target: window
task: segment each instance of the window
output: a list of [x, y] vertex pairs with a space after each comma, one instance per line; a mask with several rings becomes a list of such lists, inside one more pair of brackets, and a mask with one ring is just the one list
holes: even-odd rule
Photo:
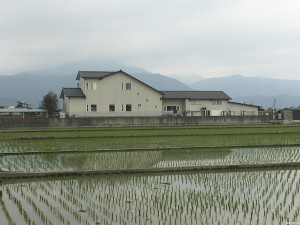
[[173, 111], [171, 112], [177, 113], [179, 110], [180, 109], [179, 106], [164, 106], [164, 111], [168, 111], [170, 112]]
[[97, 111], [97, 105], [96, 104], [92, 104], [91, 107], [91, 111]]
[[110, 104], [109, 107], [109, 111], [111, 112], [115, 111], [115, 105], [114, 104]]
[[208, 110], [205, 109], [207, 108], [202, 108], [201, 107], [200, 116], [210, 116], [210, 111]]
[[215, 105], [221, 105], [222, 104], [222, 100], [212, 100], [212, 104]]
[[201, 100], [191, 100], [191, 105], [200, 105], [201, 104]]
[[96, 90], [97, 88], [97, 83], [93, 82], [92, 84], [91, 82], [91, 88], [92, 90]]
[[138, 107], [141, 107], [143, 105], [139, 104], [138, 103]]
[[86, 110], [88, 113], [89, 109], [88, 111], [89, 108], [87, 104], [86, 106]]
[[131, 83], [126, 83], [126, 90], [131, 90]]
[[131, 104], [126, 104], [126, 111], [132, 111], [132, 109]]
[[89, 84], [87, 82], [86, 84], [86, 90], [90, 89], [89, 88]]

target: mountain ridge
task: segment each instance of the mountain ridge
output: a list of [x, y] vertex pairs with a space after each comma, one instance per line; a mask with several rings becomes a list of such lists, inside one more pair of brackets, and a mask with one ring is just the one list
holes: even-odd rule
[[[174, 78], [157, 73], [151, 73], [144, 69], [133, 66], [127, 66], [114, 61], [103, 59], [94, 59], [90, 60], [84, 60], [73, 62], [42, 70], [31, 71], [27, 71], [13, 75], [0, 76], [0, 105], [15, 105], [16, 101], [26, 101], [34, 107], [38, 107], [39, 103], [47, 92], [54, 91], [59, 97], [62, 87], [76, 87], [78, 82], [75, 78], [79, 70], [96, 71], [117, 71], [122, 70], [152, 87], [158, 90], [179, 90], [223, 91], [232, 98], [232, 101], [258, 105], [267, 108], [272, 106], [275, 98], [277, 101], [277, 108], [298, 107], [300, 104], [300, 80], [289, 80], [269, 78], [253, 77], [248, 77], [238, 74], [225, 77], [219, 77], [204, 79], [201, 76], [195, 75], [202, 80], [188, 85], [181, 82]], [[185, 79], [188, 83], [192, 77], [190, 76]], [[185, 80], [183, 75], [181, 81]]]
[[102, 61], [96, 60], [85, 60], [61, 65], [43, 70], [24, 72], [13, 75], [0, 76], [0, 105], [7, 105], [7, 103], [11, 103], [10, 105], [15, 105], [16, 102], [12, 103], [12, 100], [25, 101], [32, 105], [32, 107], [38, 107], [39, 103], [42, 99], [49, 91], [54, 91], [59, 97], [62, 87], [76, 87], [78, 82], [76, 76], [79, 70], [100, 71], [117, 71], [122, 70], [152, 87], [158, 90], [166, 89], [169, 90], [191, 90], [191, 88], [175, 79], [167, 77], [157, 73], [153, 74], [143, 69], [136, 67], [128, 66], [108, 60]]

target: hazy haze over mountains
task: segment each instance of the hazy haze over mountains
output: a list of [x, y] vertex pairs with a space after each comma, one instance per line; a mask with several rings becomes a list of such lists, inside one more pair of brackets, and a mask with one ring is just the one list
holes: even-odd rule
[[42, 101], [43, 96], [52, 89], [59, 97], [62, 87], [76, 87], [78, 82], [76, 79], [77, 74], [79, 70], [84, 71], [84, 70], [91, 71], [117, 71], [122, 70], [158, 90], [191, 90], [191, 88], [175, 79], [164, 76], [160, 74], [154, 74], [138, 67], [126, 66], [120, 63], [109, 60], [99, 59], [94, 59], [90, 60], [85, 60], [69, 63], [48, 69], [36, 71], [30, 71], [8, 76], [0, 76], [0, 105], [15, 105], [16, 101], [26, 101], [34, 107], [38, 107], [40, 101]]
[[276, 108], [295, 107], [300, 106], [300, 80], [288, 80], [267, 78], [251, 77], [245, 77], [241, 75], [233, 75], [226, 77], [212, 78], [193, 83], [190, 87], [197, 90], [214, 90], [221, 90], [228, 94], [232, 99], [232, 101], [241, 102], [245, 102], [251, 104], [263, 106], [265, 109], [272, 106], [275, 99], [276, 99]]
[[[245, 77], [241, 75], [234, 75], [226, 77], [222, 77], [206, 79], [196, 74], [191, 74], [187, 76], [175, 75], [169, 76], [165, 76], [158, 74], [151, 73], [141, 68], [132, 66], [127, 66], [120, 63], [109, 60], [99, 59], [94, 59], [90, 60], [83, 60], [70, 63], [47, 69], [36, 71], [29, 71], [9, 76], [0, 76], [0, 105], [15, 105], [16, 101], [26, 101], [32, 105], [32, 107], [37, 107], [42, 98], [47, 92], [53, 90], [59, 97], [62, 87], [76, 87], [77, 84], [76, 77], [78, 70], [113, 71], [123, 70], [133, 76], [156, 89], [161, 90], [202, 90], [223, 91], [231, 97], [233, 101], [263, 106], [263, 108], [267, 108], [273, 105], [274, 99], [276, 99], [276, 108], [295, 107], [300, 106], [300, 80], [285, 80], [268, 78], [250, 77]], [[177, 78], [181, 81], [179, 81], [173, 78]]]

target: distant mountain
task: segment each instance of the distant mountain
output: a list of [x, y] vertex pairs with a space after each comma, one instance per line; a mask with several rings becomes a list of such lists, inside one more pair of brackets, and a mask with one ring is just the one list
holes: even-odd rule
[[281, 95], [273, 96], [265, 96], [258, 95], [254, 96], [251, 96], [235, 97], [231, 100], [237, 102], [247, 102], [247, 103], [261, 106], [265, 109], [266, 109], [273, 106], [274, 100], [276, 100], [275, 103], [275, 108], [280, 109], [291, 107], [299, 107], [300, 105], [300, 96]]
[[118, 62], [113, 61], [111, 60], [100, 58], [95, 58], [91, 59], [87, 59], [68, 63], [54, 67], [43, 70], [31, 71], [24, 72], [27, 74], [42, 76], [46, 76], [55, 75], [57, 76], [62, 75], [72, 75], [77, 74], [78, 71], [116, 71], [121, 70], [125, 71], [130, 74], [145, 74], [149, 73], [149, 72], [141, 68], [136, 67], [132, 66], [127, 66]]
[[173, 74], [168, 76], [174, 78], [177, 80], [183, 83], [183, 84], [190, 85], [201, 80], [205, 80], [206, 78], [196, 74], [189, 74], [183, 75]]
[[[263, 106], [265, 108], [271, 107], [276, 98], [276, 108], [282, 108], [294, 106], [296, 107], [300, 106], [300, 80], [284, 80], [267, 78], [249, 77], [245, 77], [241, 75], [235, 75], [227, 77], [204, 79], [197, 75], [182, 76], [181, 81], [188, 83], [193, 80], [198, 79], [203, 79], [188, 86], [173, 78], [158, 74], [151, 73], [141, 68], [131, 66], [127, 66], [120, 63], [104, 59], [93, 59], [74, 62], [43, 70], [35, 71], [29, 71], [10, 76], [0, 76], [0, 106], [7, 105], [13, 105], [18, 101], [26, 101], [34, 107], [38, 107], [40, 101], [42, 101], [43, 96], [50, 91], [54, 91], [59, 97], [62, 87], [77, 87], [76, 75], [79, 70], [112, 71], [122, 70], [158, 90], [214, 90], [223, 91], [231, 97], [232, 101], [241, 102], [245, 102], [251, 104]], [[178, 79], [179, 75], [172, 75]]]
[[213, 89], [222, 90], [226, 92], [229, 96], [234, 97], [240, 96], [261, 95], [267, 96], [282, 95], [288, 94], [292, 96], [300, 96], [300, 80], [287, 80], [267, 78], [250, 77], [246, 77], [239, 75], [235, 75], [227, 77], [212, 78], [200, 81], [190, 85], [194, 89], [204, 90], [209, 89]]
[[[32, 105], [32, 107], [38, 107], [40, 101], [42, 101], [43, 96], [50, 91], [54, 91], [59, 97], [62, 87], [77, 87], [76, 75], [79, 70], [113, 71], [122, 70], [133, 76], [152, 87], [159, 90], [191, 90], [191, 88], [172, 78], [167, 77], [160, 74], [153, 74], [143, 69], [136, 67], [131, 67], [115, 62], [107, 60], [93, 59], [95, 60], [87, 60], [79, 61], [58, 66], [53, 68], [37, 71], [30, 71], [9, 76], [0, 76], [0, 105], [13, 105], [18, 101], [25, 101]], [[15, 101], [14, 104], [10, 102]]]
[[196, 90], [219, 90], [223, 91], [231, 97], [233, 101], [251, 103], [257, 105], [263, 106], [265, 108], [271, 107], [273, 104], [275, 98], [276, 100], [276, 108], [282, 108], [300, 105], [300, 80], [287, 80], [267, 78], [249, 77], [245, 77], [241, 75], [235, 75], [227, 77], [212, 78], [200, 81], [199, 81], [188, 86]]

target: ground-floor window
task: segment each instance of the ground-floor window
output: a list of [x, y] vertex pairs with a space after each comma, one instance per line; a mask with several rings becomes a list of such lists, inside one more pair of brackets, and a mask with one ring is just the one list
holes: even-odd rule
[[131, 104], [126, 104], [126, 111], [132, 111], [132, 109]]
[[91, 111], [95, 111], [93, 112], [97, 111], [97, 105], [95, 104], [91, 104]]
[[201, 110], [200, 112], [200, 116], [210, 116], [210, 111], [208, 110]]
[[112, 111], [110, 112], [115, 111], [115, 105], [114, 104], [110, 104], [109, 107], [109, 111]]
[[164, 111], [172, 112], [177, 113], [180, 109], [180, 107], [178, 106], [164, 106]]

